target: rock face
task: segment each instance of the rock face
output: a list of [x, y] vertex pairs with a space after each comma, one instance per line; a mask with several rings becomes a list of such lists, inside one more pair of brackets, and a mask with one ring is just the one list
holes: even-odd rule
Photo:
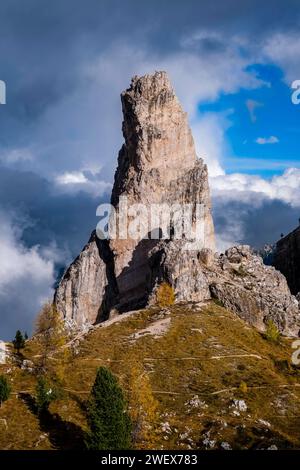
[[292, 296], [284, 276], [273, 267], [264, 265], [262, 258], [254, 254], [248, 246], [237, 246], [226, 251], [224, 255], [219, 256], [211, 272], [207, 273], [212, 297], [217, 299], [227, 308], [233, 311], [246, 321], [259, 329], [264, 330], [266, 322], [271, 319], [283, 334], [294, 336], [298, 334], [300, 327], [300, 318], [298, 301]]
[[115, 290], [115, 280], [113, 270], [113, 264], [112, 255], [107, 242], [98, 240], [95, 232], [93, 232], [89, 241], [80, 254], [69, 267], [64, 274], [55, 293], [54, 300], [58, 310], [70, 324], [81, 325], [88, 323], [93, 323], [100, 319], [105, 309], [105, 301], [109, 303], [109, 296], [114, 294]]
[[274, 258], [273, 263], [277, 270], [283, 273], [287, 280], [289, 286], [292, 293], [296, 295], [300, 290], [300, 227], [297, 227], [295, 230], [277, 242], [276, 247], [274, 254]]
[[0, 340], [0, 364], [5, 364], [6, 362], [7, 351], [6, 350], [6, 343]]
[[[203, 161], [197, 159], [193, 139], [188, 123], [186, 113], [184, 113], [165, 72], [156, 72], [156, 74], [133, 78], [130, 88], [121, 94], [124, 119], [123, 124], [123, 133], [125, 142], [119, 154], [118, 163], [112, 194], [111, 202], [119, 213], [120, 196], [127, 196], [128, 205], [141, 203], [149, 207], [154, 204], [202, 204], [204, 211], [204, 246], [214, 250], [214, 231], [211, 213], [207, 168]], [[125, 241], [118, 238], [110, 243], [115, 258], [115, 272], [119, 293], [119, 301], [121, 305], [133, 305], [139, 298], [142, 304], [151, 273], [148, 261], [148, 252], [157, 244], [156, 240], [144, 241], [134, 240], [129, 236]], [[144, 235], [148, 234], [150, 227], [145, 227]]]
[[262, 258], [254, 253], [249, 246], [236, 246], [229, 249], [223, 254], [219, 255], [208, 249], [197, 251], [183, 252], [178, 242], [162, 242], [151, 251], [150, 257], [154, 277], [158, 283], [166, 280], [174, 287], [177, 301], [201, 301], [214, 299], [246, 321], [260, 330], [264, 332], [267, 321], [271, 319], [282, 333], [289, 336], [297, 336], [300, 329], [300, 315], [298, 302], [296, 298], [292, 296], [284, 276], [273, 267], [264, 265]]
[[[140, 203], [149, 208], [152, 205], [191, 204], [192, 231], [196, 228], [196, 205], [201, 205], [201, 217], [203, 225], [203, 241], [202, 246], [214, 250], [215, 244], [208, 181], [207, 167], [196, 155], [193, 138], [189, 127], [186, 113], [182, 109], [165, 72], [157, 72], [154, 74], [141, 77], [134, 77], [129, 88], [121, 94], [122, 107], [124, 119], [123, 126], [124, 144], [120, 151], [111, 200], [117, 214], [123, 215], [124, 210], [120, 202], [125, 195], [128, 208]], [[143, 228], [142, 237], [135, 239], [129, 236], [123, 237], [118, 233], [116, 238], [106, 242], [100, 240], [93, 234], [89, 242], [78, 257], [65, 273], [55, 294], [55, 304], [64, 317], [77, 323], [95, 322], [106, 317], [114, 306], [119, 312], [145, 305], [155, 284], [149, 260], [149, 253], [159, 243], [158, 239], [143, 239], [153, 230], [153, 225], [147, 224]], [[159, 232], [161, 228], [158, 222], [153, 231]]]
[[[82, 252], [65, 273], [56, 291], [54, 300], [58, 309], [66, 319], [80, 326], [105, 320], [111, 315], [143, 307], [155, 301], [155, 292], [160, 283], [166, 281], [173, 286], [177, 301], [204, 301], [214, 298], [262, 331], [267, 320], [271, 317], [282, 333], [296, 335], [300, 329], [298, 301], [291, 295], [284, 276], [271, 267], [263, 265], [262, 258], [253, 254], [248, 246], [233, 247], [223, 255], [216, 255], [208, 181], [207, 168], [201, 159], [197, 159], [193, 140], [187, 120], [165, 72], [157, 72], [153, 75], [132, 78], [131, 87], [121, 94], [124, 119], [123, 124], [124, 143], [119, 154], [111, 200], [117, 218], [129, 215], [110, 240], [100, 240], [94, 232]], [[161, 207], [190, 205], [191, 213], [190, 226], [195, 230], [200, 217], [203, 237], [200, 244], [193, 241], [185, 227], [181, 237], [177, 237], [173, 226], [164, 238], [165, 229], [159, 218], [149, 225], [149, 212], [139, 227], [140, 237], [130, 236], [130, 221], [136, 213], [131, 211], [133, 207], [139, 212], [154, 206]], [[161, 235], [153, 238], [153, 232]]]

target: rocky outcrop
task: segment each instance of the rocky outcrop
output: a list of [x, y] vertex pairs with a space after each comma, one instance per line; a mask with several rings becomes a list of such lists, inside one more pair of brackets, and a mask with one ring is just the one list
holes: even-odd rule
[[277, 242], [276, 247], [274, 254], [273, 264], [279, 271], [283, 273], [287, 280], [289, 286], [292, 293], [296, 295], [300, 290], [300, 227], [297, 227], [296, 229], [286, 236], [281, 239]]
[[[196, 155], [193, 138], [188, 124], [187, 115], [182, 109], [165, 72], [158, 72], [142, 77], [134, 77], [129, 88], [121, 96], [124, 119], [123, 124], [123, 133], [125, 142], [119, 154], [118, 167], [116, 172], [111, 201], [118, 213], [120, 196], [126, 196], [128, 205], [142, 203], [148, 207], [155, 204], [202, 204], [204, 227], [204, 247], [214, 248], [214, 232], [208, 183], [207, 167]], [[148, 284], [151, 274], [148, 262], [148, 253], [157, 244], [157, 240], [136, 240], [129, 238], [111, 240], [110, 245], [114, 254], [115, 270], [119, 293], [119, 307], [132, 306], [137, 303], [143, 304], [145, 300], [145, 293], [149, 288]], [[143, 236], [147, 236], [151, 227], [145, 227]], [[159, 226], [153, 228], [158, 230]]]
[[80, 254], [65, 272], [55, 293], [54, 300], [58, 311], [62, 313], [64, 317], [70, 325], [82, 325], [86, 323], [92, 324], [105, 318], [105, 312], [113, 302], [113, 298], [116, 292], [112, 254], [106, 241], [100, 241], [97, 237], [95, 232], [93, 232], [89, 241]]
[[[151, 205], [178, 204], [190, 204], [192, 209], [192, 226], [191, 230], [195, 230], [197, 205], [201, 205], [202, 211], [201, 216], [203, 224], [203, 246], [214, 250], [214, 232], [208, 183], [207, 167], [196, 155], [193, 138], [188, 123], [187, 115], [182, 109], [165, 72], [157, 72], [152, 75], [133, 78], [130, 87], [122, 93], [123, 126], [124, 144], [120, 150], [111, 199], [117, 215], [124, 215], [120, 205], [121, 197], [127, 196], [126, 203], [128, 207], [141, 203], [149, 209]], [[128, 235], [124, 237], [119, 234], [108, 242], [102, 241], [93, 236], [80, 255], [66, 272], [57, 289], [54, 301], [64, 317], [77, 323], [95, 322], [106, 317], [114, 306], [119, 312], [145, 305], [151, 292], [153, 278], [148, 254], [159, 242], [156, 237], [152, 240], [151, 233], [161, 231], [160, 223], [156, 226], [146, 224], [140, 237], [136, 239]], [[131, 219], [130, 216], [126, 222], [126, 232]], [[103, 251], [109, 259], [109, 269]]]
[[[206, 248], [200, 251], [184, 251], [178, 243], [171, 241], [168, 243], [162, 242], [150, 252], [150, 262], [153, 267], [153, 276], [158, 286], [165, 279], [174, 287], [177, 301], [202, 301], [214, 299], [226, 308], [232, 311], [250, 324], [263, 331], [269, 319], [275, 323], [281, 333], [286, 335], [297, 336], [300, 329], [300, 317], [298, 301], [290, 292], [285, 277], [273, 267], [264, 265], [262, 258], [254, 253], [249, 246], [236, 246], [229, 249], [223, 254], [219, 255]], [[155, 302], [155, 294], [151, 297]]]
[[209, 283], [205, 271], [207, 266], [216, 259], [213, 251], [209, 249], [193, 250], [186, 249], [186, 241], [171, 240], [167, 242], [163, 240], [149, 252], [149, 264], [151, 267], [151, 281], [149, 284], [152, 294], [150, 298], [150, 303], [155, 301], [155, 289], [164, 281], [168, 282], [174, 289], [177, 301], [203, 301], [211, 298], [209, 287]]
[[298, 301], [292, 296], [284, 276], [272, 266], [266, 266], [260, 256], [255, 255], [249, 246], [237, 246], [226, 251], [224, 255], [219, 256], [207, 276], [212, 297], [219, 300], [222, 305], [236, 313], [242, 318], [260, 330], [264, 330], [268, 320], [272, 320], [283, 334], [297, 336], [300, 329], [300, 315]]
[[0, 364], [5, 364], [6, 362], [7, 352], [6, 343], [0, 340]]
[[[197, 159], [193, 140], [186, 116], [177, 99], [165, 72], [157, 72], [153, 75], [133, 78], [131, 85], [121, 96], [124, 119], [123, 124], [124, 144], [120, 150], [111, 199], [116, 219], [122, 218], [123, 224], [109, 240], [100, 240], [94, 231], [89, 242], [78, 257], [65, 273], [55, 293], [56, 306], [66, 319], [80, 326], [105, 320], [111, 315], [143, 307], [154, 302], [157, 287], [165, 280], [173, 286], [177, 301], [200, 302], [213, 298], [251, 324], [263, 330], [268, 319], [272, 319], [283, 334], [296, 335], [300, 329], [298, 301], [291, 294], [283, 275], [271, 267], [264, 265], [261, 257], [253, 254], [248, 246], [233, 247], [221, 256], [215, 253], [214, 234], [208, 182], [207, 167], [201, 159]], [[199, 243], [192, 239], [186, 225], [182, 231], [182, 236], [178, 237], [174, 226], [170, 225], [167, 235], [159, 217], [153, 227], [151, 210], [139, 226], [139, 237], [130, 235], [130, 226], [134, 212], [129, 211], [134, 207], [137, 212], [156, 206], [163, 208], [171, 205], [175, 207], [189, 205], [191, 210], [190, 229], [195, 230], [200, 219], [203, 235]]]

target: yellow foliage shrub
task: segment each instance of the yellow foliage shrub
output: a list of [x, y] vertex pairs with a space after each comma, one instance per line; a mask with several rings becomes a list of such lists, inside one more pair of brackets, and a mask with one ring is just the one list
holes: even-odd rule
[[241, 393], [246, 394], [248, 390], [247, 383], [243, 381], [242, 381], [239, 386], [239, 389]]
[[276, 343], [279, 342], [280, 337], [280, 333], [275, 323], [270, 319], [267, 323], [267, 327], [265, 333], [265, 337], [268, 341]]
[[65, 367], [68, 362], [70, 354], [69, 348], [67, 346], [68, 337], [63, 318], [51, 302], [47, 302], [42, 308], [38, 315], [35, 326], [35, 333], [38, 339], [40, 347], [40, 353], [37, 366], [41, 374], [46, 372], [49, 374], [56, 377], [58, 381], [62, 382], [64, 378]]
[[175, 302], [175, 294], [174, 290], [172, 286], [166, 282], [163, 282], [158, 288], [156, 292], [156, 297], [157, 305], [161, 307], [165, 307], [173, 305]]

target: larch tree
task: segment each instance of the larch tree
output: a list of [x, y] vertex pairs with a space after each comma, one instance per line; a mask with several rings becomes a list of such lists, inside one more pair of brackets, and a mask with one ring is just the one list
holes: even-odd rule
[[53, 376], [61, 382], [64, 378], [64, 374], [69, 354], [69, 349], [67, 346], [68, 337], [63, 318], [52, 303], [49, 302], [44, 305], [39, 314], [36, 321], [35, 330], [40, 346], [39, 364], [38, 362], [39, 373], [48, 373]]
[[146, 449], [155, 448], [157, 441], [158, 402], [154, 396], [149, 376], [142, 365], [135, 360], [131, 362], [129, 367], [128, 386], [128, 392], [129, 412], [133, 426], [133, 442], [140, 449]]

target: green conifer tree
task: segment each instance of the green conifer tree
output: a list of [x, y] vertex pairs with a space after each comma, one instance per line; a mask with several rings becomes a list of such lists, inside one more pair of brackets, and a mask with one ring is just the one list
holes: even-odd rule
[[36, 403], [38, 414], [42, 414], [47, 412], [49, 407], [50, 403], [55, 399], [53, 390], [51, 388], [46, 380], [43, 376], [39, 376], [37, 380], [36, 391]]
[[130, 448], [131, 440], [131, 422], [126, 410], [126, 404], [123, 392], [115, 376], [106, 367], [100, 367], [97, 372], [96, 378], [92, 389], [88, 405], [87, 418], [90, 429], [86, 437], [85, 442], [87, 449], [92, 450], [122, 450]]
[[0, 379], [0, 407], [1, 407], [3, 402], [7, 400], [8, 400], [9, 397], [11, 392], [11, 388], [5, 376], [1, 374]]
[[21, 352], [19, 351], [25, 347], [25, 340], [20, 330], [17, 330], [15, 337], [15, 338], [13, 341], [14, 348], [16, 349], [18, 354]]

